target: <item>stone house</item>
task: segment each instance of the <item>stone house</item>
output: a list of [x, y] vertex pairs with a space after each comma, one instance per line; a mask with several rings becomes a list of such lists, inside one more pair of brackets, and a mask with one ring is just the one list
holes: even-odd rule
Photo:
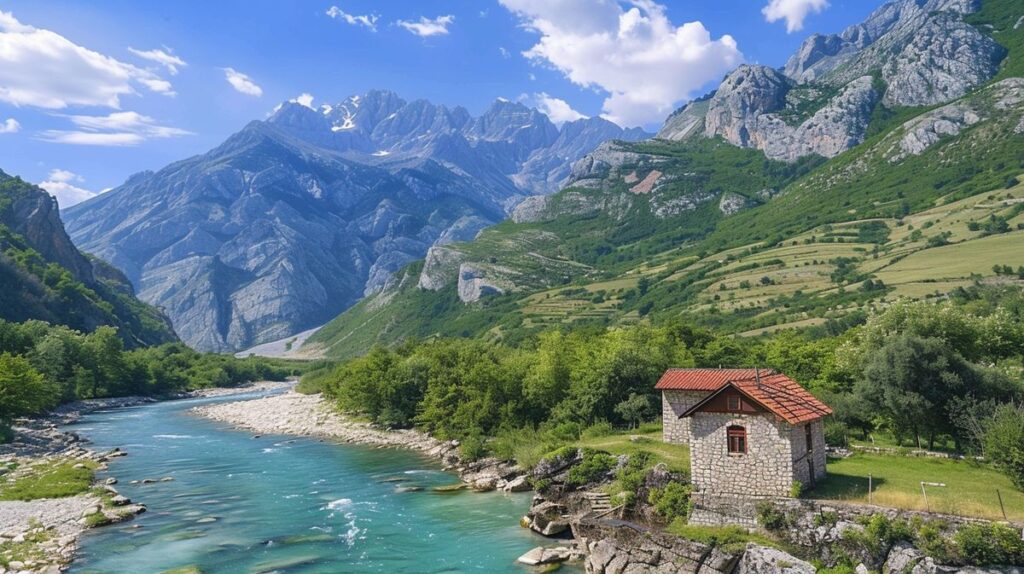
[[691, 475], [695, 490], [706, 495], [757, 497], [789, 496], [794, 482], [798, 481], [806, 488], [811, 488], [825, 476], [825, 445], [823, 433], [823, 418], [832, 413], [831, 409], [785, 375], [769, 370], [743, 369], [671, 369], [664, 374], [655, 387], [662, 392], [664, 435], [665, 442], [690, 445]]

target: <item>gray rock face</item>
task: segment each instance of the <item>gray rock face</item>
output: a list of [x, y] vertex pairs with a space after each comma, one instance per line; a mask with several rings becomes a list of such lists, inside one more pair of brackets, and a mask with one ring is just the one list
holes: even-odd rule
[[742, 65], [726, 77], [710, 102], [705, 124], [706, 137], [720, 136], [737, 146], [763, 148], [767, 143], [767, 132], [765, 124], [774, 121], [763, 117], [768, 113], [784, 108], [786, 95], [792, 85], [792, 81], [781, 73], [765, 66]]
[[878, 71], [888, 86], [883, 101], [887, 106], [923, 106], [951, 101], [994, 76], [1006, 51], [987, 35], [963, 21], [963, 16], [980, 8], [980, 0], [898, 0], [883, 5], [864, 23], [848, 28], [838, 36], [811, 36], [785, 65], [785, 74], [799, 82], [818, 81], [836, 86], [843, 85], [858, 77]]
[[[119, 188], [67, 211], [68, 226], [75, 243], [120, 267], [137, 287], [141, 298], [165, 309], [183, 340], [200, 350], [230, 351], [276, 340], [324, 323], [365, 295], [380, 291], [397, 269], [426, 255], [431, 246], [470, 240], [482, 229], [503, 219], [522, 198], [552, 191], [568, 176], [568, 165], [608, 138], [636, 139], [647, 135], [597, 119], [568, 123], [559, 130], [541, 112], [513, 102], [499, 101], [477, 119], [461, 108], [449, 108], [421, 100], [407, 102], [387, 91], [373, 91], [316, 109], [285, 102], [265, 121], [253, 122], [211, 152], [130, 179]], [[483, 282], [471, 282], [470, 298], [491, 288]]]
[[749, 543], [737, 567], [736, 574], [815, 574], [816, 568], [811, 564], [778, 550]]
[[[980, 0], [896, 0], [880, 6], [865, 22], [851, 26], [838, 35], [811, 35], [779, 71], [762, 66], [742, 66], [727, 76], [709, 102], [695, 101], [670, 116], [657, 137], [679, 141], [702, 134], [708, 137], [720, 136], [734, 145], [762, 149], [769, 158], [791, 161], [810, 154], [832, 157], [863, 141], [874, 108], [880, 104], [888, 107], [933, 105], [953, 101], [994, 76], [1007, 52], [986, 34], [962, 19], [980, 7]], [[877, 75], [883, 81], [876, 86], [871, 77]]]
[[710, 102], [705, 125], [705, 136], [710, 137], [720, 136], [737, 146], [759, 148], [770, 158], [791, 161], [810, 154], [832, 157], [863, 141], [872, 109], [879, 99], [871, 77], [865, 76], [851, 81], [808, 118], [795, 125], [788, 124], [781, 113], [787, 109], [787, 97], [795, 85], [780, 72], [763, 66], [743, 66], [728, 76]]
[[919, 155], [945, 137], [956, 136], [964, 129], [981, 121], [988, 106], [998, 111], [1013, 111], [1020, 108], [1024, 100], [1024, 78], [1009, 78], [987, 87], [978, 93], [979, 98], [969, 98], [938, 108], [909, 121], [902, 125], [903, 134], [896, 145], [889, 149], [888, 158], [890, 162], [895, 163], [911, 155]]
[[670, 116], [655, 137], [661, 139], [665, 139], [673, 141], [683, 141], [703, 134], [705, 127], [705, 119], [708, 109], [709, 99], [694, 100]]

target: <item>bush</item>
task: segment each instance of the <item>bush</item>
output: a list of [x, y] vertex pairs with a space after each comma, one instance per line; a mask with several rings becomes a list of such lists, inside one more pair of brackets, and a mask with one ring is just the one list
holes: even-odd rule
[[991, 417], [984, 422], [984, 433], [982, 439], [985, 449], [985, 453], [997, 467], [1007, 474], [1018, 488], [1024, 489], [1024, 406], [1007, 404], [997, 407]]
[[794, 498], [798, 498], [801, 496], [803, 489], [803, 484], [799, 481], [793, 481], [790, 490], [790, 497]]
[[824, 436], [825, 442], [828, 446], [839, 447], [847, 447], [849, 444], [849, 430], [846, 424], [835, 420], [830, 420], [824, 424]]
[[614, 468], [617, 462], [616, 458], [606, 453], [592, 451], [585, 449], [583, 455], [582, 461], [574, 466], [569, 470], [566, 482], [568, 485], [577, 487], [600, 481], [606, 477], [609, 472]]
[[979, 566], [992, 565], [1014, 565], [1024, 563], [1024, 541], [1017, 530], [998, 523], [970, 524], [960, 529], [954, 537], [960, 559], [967, 564]]
[[651, 454], [645, 451], [640, 451], [630, 456], [628, 462], [617, 471], [616, 476], [622, 491], [634, 493], [643, 485], [647, 472], [647, 468], [650, 462]]
[[787, 528], [791, 523], [789, 516], [775, 506], [772, 502], [765, 501], [757, 504], [757, 508], [758, 521], [762, 527], [769, 531], [777, 531]]
[[461, 441], [459, 447], [460, 454], [463, 459], [472, 461], [483, 457], [486, 452], [485, 442], [482, 436], [478, 432], [468, 436]]
[[690, 498], [693, 487], [672, 481], [663, 488], [650, 490], [648, 501], [654, 508], [655, 512], [667, 522], [673, 522], [676, 518], [686, 520], [691, 510]]

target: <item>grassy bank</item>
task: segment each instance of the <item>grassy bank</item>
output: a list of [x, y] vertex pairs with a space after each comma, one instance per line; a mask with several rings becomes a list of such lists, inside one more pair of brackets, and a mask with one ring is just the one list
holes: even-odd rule
[[873, 490], [871, 500], [874, 504], [904, 509], [925, 510], [926, 506], [921, 490], [921, 481], [946, 484], [944, 487], [926, 486], [929, 510], [936, 512], [1001, 520], [1003, 516], [996, 490], [1001, 494], [1007, 517], [1011, 520], [1024, 522], [1024, 493], [1016, 489], [1006, 476], [986, 465], [971, 461], [936, 458], [857, 454], [845, 459], [830, 459], [828, 463], [828, 478], [813, 491], [807, 493], [807, 497], [868, 503], [868, 476], [872, 476]]

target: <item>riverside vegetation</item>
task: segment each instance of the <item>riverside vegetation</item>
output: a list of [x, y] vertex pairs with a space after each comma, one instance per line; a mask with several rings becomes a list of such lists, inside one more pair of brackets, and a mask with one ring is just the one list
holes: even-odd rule
[[127, 350], [115, 327], [101, 326], [89, 334], [35, 320], [22, 323], [13, 323], [0, 319], [0, 442], [10, 438], [10, 422], [18, 417], [42, 414], [60, 404], [76, 400], [134, 395], [147, 396], [165, 396], [184, 391], [212, 387], [229, 387], [260, 380], [282, 380], [301, 371], [301, 363], [253, 357], [242, 359], [221, 355], [197, 353], [180, 343], [167, 343], [159, 346]]
[[[1016, 288], [977, 287], [958, 290], [948, 302], [900, 302], [840, 334], [784, 331], [745, 341], [681, 323], [659, 326], [636, 325], [609, 329], [553, 329], [513, 346], [454, 338], [407, 343], [391, 349], [377, 347], [365, 356], [306, 373], [299, 390], [324, 392], [343, 410], [389, 427], [417, 427], [445, 439], [460, 439], [463, 455], [472, 458], [489, 454], [530, 467], [557, 449], [609, 433], [600, 429], [634, 425], [654, 418], [661, 409], [652, 387], [665, 368], [684, 366], [756, 365], [784, 371], [835, 408], [836, 414], [826, 425], [827, 442], [844, 447], [851, 439], [884, 436], [901, 445], [928, 446], [949, 442], [960, 452], [983, 457], [1020, 488], [1024, 488], [1024, 383], [1020, 380], [1024, 352], [1024, 295]], [[688, 464], [677, 454], [655, 452], [649, 463], [666, 462], [682, 472]]]

